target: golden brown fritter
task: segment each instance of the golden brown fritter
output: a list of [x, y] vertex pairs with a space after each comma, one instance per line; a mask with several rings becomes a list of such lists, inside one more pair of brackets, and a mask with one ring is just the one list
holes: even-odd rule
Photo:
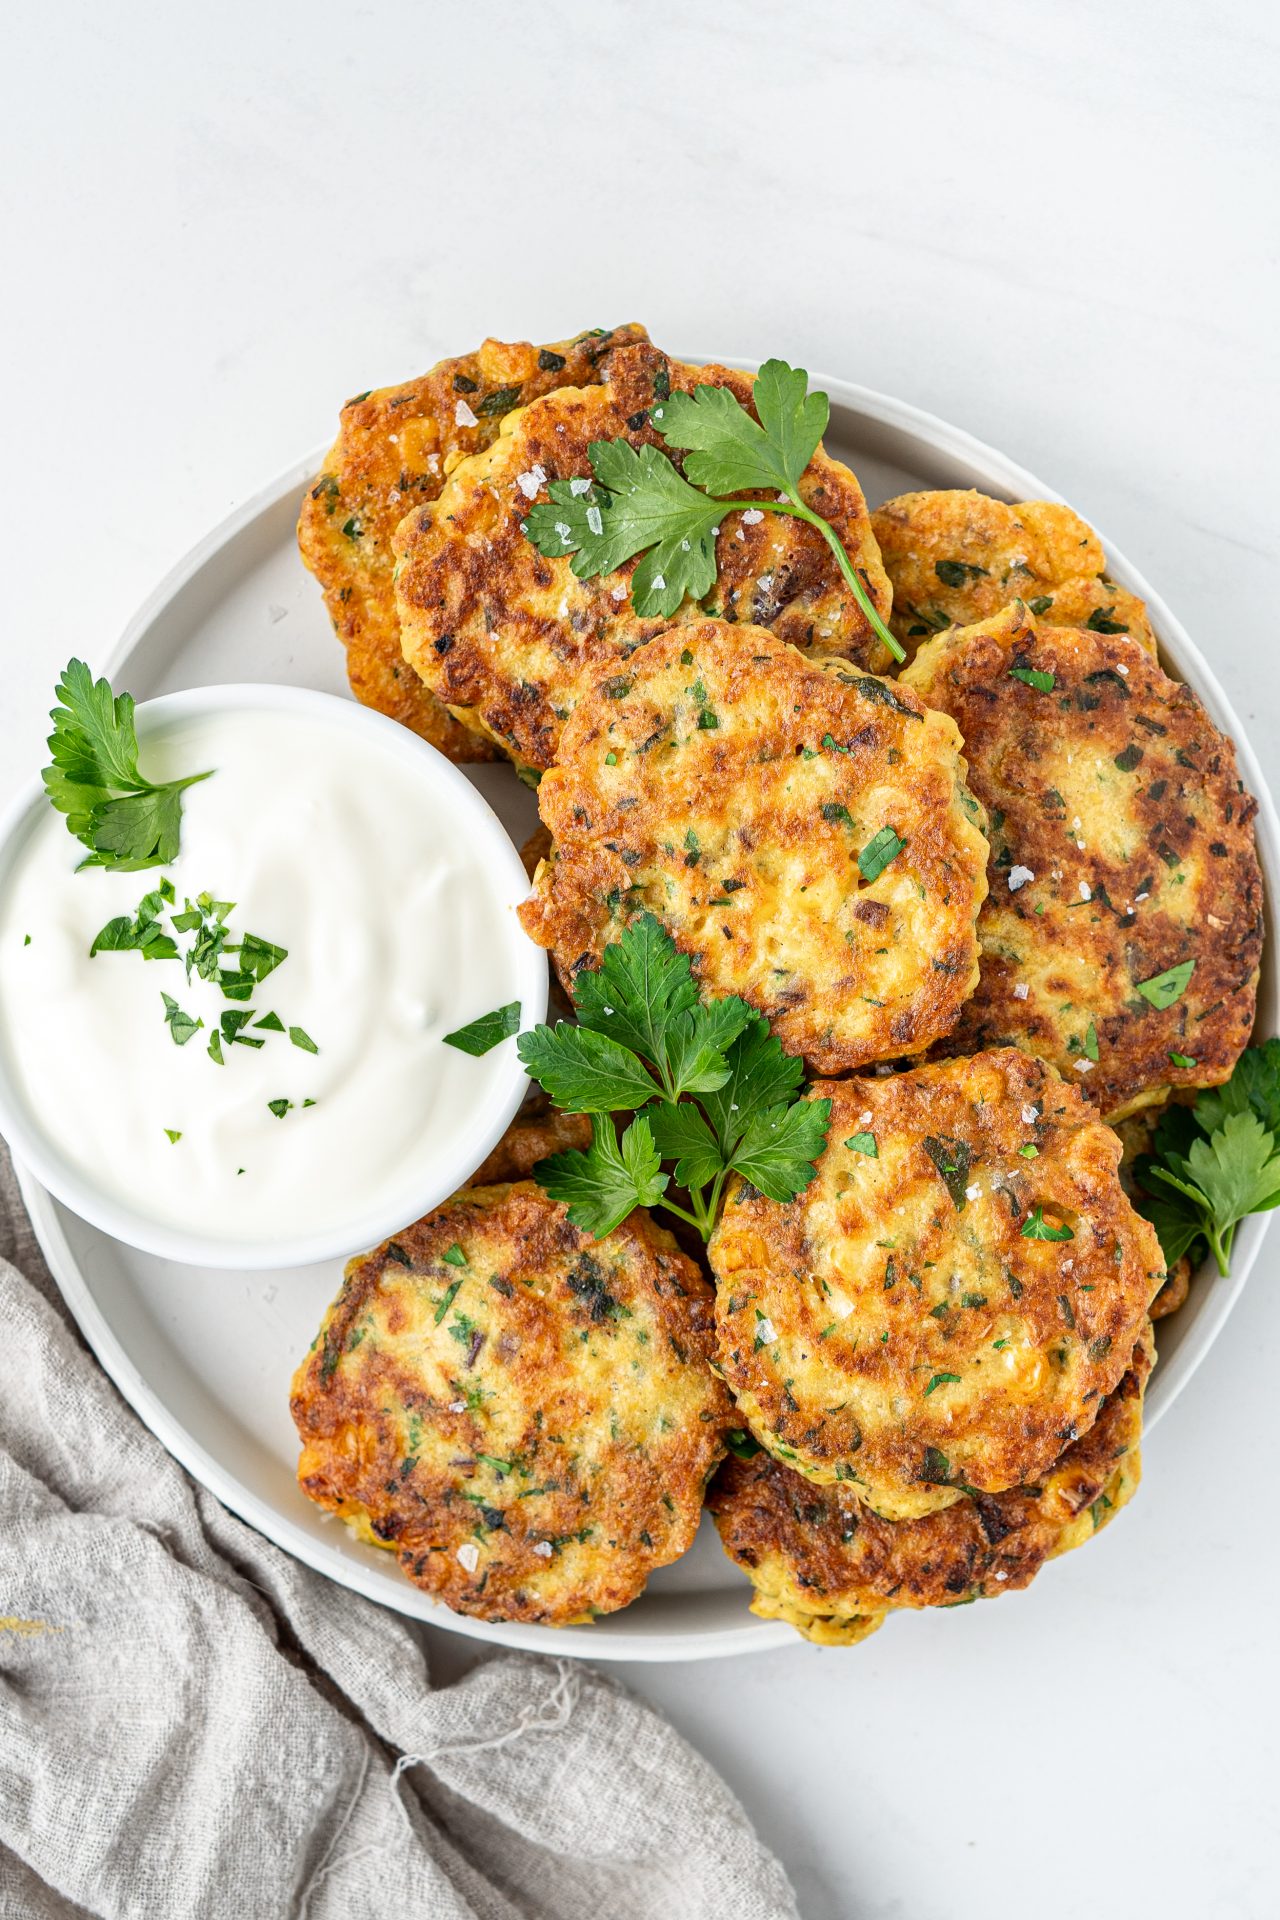
[[1140, 1482], [1143, 1394], [1155, 1353], [1149, 1327], [1140, 1337], [1123, 1378], [1103, 1403], [1094, 1425], [1032, 1484], [999, 1494], [967, 1496], [944, 1510], [910, 1520], [886, 1521], [864, 1507], [848, 1487], [816, 1487], [761, 1452], [751, 1460], [727, 1459], [709, 1489], [708, 1501], [727, 1554], [747, 1573], [755, 1589], [752, 1612], [787, 1621], [806, 1637], [822, 1644], [847, 1645], [863, 1639], [895, 1609], [954, 1606], [1027, 1587], [1046, 1561], [1090, 1540], [1132, 1496]]
[[690, 959], [708, 994], [738, 994], [767, 1017], [784, 1046], [827, 1073], [920, 1051], [951, 1028], [976, 979], [975, 917], [984, 891], [987, 848], [952, 724], [905, 693], [840, 661], [813, 661], [758, 628], [705, 621], [671, 630], [632, 653], [623, 672], [583, 698], [562, 733], [560, 764], [541, 779], [538, 805], [556, 846], [521, 916], [532, 937], [554, 950], [561, 977], [569, 984], [637, 914], [653, 911]]
[[892, 632], [911, 653], [920, 641], [954, 625], [970, 625], [989, 618], [1017, 597], [1029, 603], [1036, 614], [1058, 626], [1126, 633], [1154, 656], [1157, 642], [1142, 600], [1109, 580], [1102, 548], [1091, 528], [1066, 505], [1032, 501], [1014, 507], [972, 490], [910, 492], [887, 502], [871, 516], [893, 592]]
[[[588, 581], [574, 578], [569, 557], [546, 560], [525, 536], [521, 524], [549, 481], [591, 475], [588, 448], [593, 441], [620, 438], [669, 451], [649, 418], [657, 399], [704, 384], [727, 387], [748, 404], [754, 378], [718, 366], [686, 367], [647, 345], [621, 348], [601, 362], [606, 384], [555, 393], [507, 417], [489, 452], [458, 466], [438, 501], [412, 513], [396, 532], [397, 590], [404, 655], [446, 705], [469, 724], [486, 732], [518, 762], [540, 771], [554, 763], [561, 726], [590, 687], [620, 667], [629, 649], [674, 623], [671, 618], [640, 619], [630, 603], [629, 586], [635, 563]], [[717, 542], [717, 581], [705, 605], [687, 599], [673, 620], [698, 622], [714, 609], [731, 621], [755, 623], [817, 656], [838, 655], [875, 668], [888, 660], [820, 533], [793, 517], [728, 513]], [[880, 613], [886, 612], [890, 593], [855, 476], [819, 448], [800, 482], [801, 497], [834, 525]]]
[[297, 532], [303, 560], [322, 586], [333, 625], [347, 648], [349, 681], [358, 700], [408, 726], [457, 762], [496, 758], [492, 744], [454, 719], [403, 660], [394, 596], [391, 538], [400, 520], [414, 507], [437, 497], [455, 463], [491, 445], [507, 412], [559, 386], [585, 387], [599, 378], [599, 357], [618, 342], [645, 340], [644, 328], [630, 326], [611, 330], [598, 329], [549, 347], [486, 340], [477, 352], [441, 362], [420, 379], [357, 396], [342, 409], [339, 434], [302, 506]]
[[[1165, 1097], [1170, 1088], [1213, 1085], [1228, 1078], [1253, 1026], [1263, 929], [1261, 877], [1254, 844], [1255, 802], [1240, 783], [1232, 743], [1216, 730], [1192, 690], [1168, 679], [1150, 656], [1126, 637], [1041, 626], [1020, 602], [990, 620], [924, 644], [903, 679], [925, 702], [952, 715], [964, 736], [970, 783], [988, 811], [991, 846], [990, 892], [980, 917], [981, 981], [946, 1046], [957, 1053], [1015, 1043], [1051, 1061], [1078, 1082], [1102, 1115], [1115, 1118]], [[1164, 1009], [1138, 990], [1174, 968], [1193, 967], [1186, 988]]]
[[995, 1494], [1035, 1479], [1093, 1420], [1123, 1373], [1165, 1269], [1154, 1229], [1134, 1212], [1118, 1181], [1119, 1141], [1051, 1068], [1012, 1048], [878, 1078], [815, 1082], [810, 1097], [832, 1100], [828, 1142], [812, 1184], [796, 1201], [782, 1207], [741, 1186], [730, 1190], [708, 1253], [717, 1282], [717, 1332], [721, 1370], [756, 1438], [781, 1460], [821, 1483], [847, 1482], [867, 1504], [889, 1518], [907, 1518], [953, 1502], [968, 1488]]
[[452, 1608], [483, 1619], [569, 1624], [616, 1610], [636, 1598], [651, 1571], [680, 1557], [696, 1533], [706, 1479], [722, 1453], [731, 1403], [711, 1369], [711, 1288], [666, 1232], [640, 1210], [598, 1242], [571, 1226], [564, 1210], [530, 1182], [467, 1189], [372, 1253], [350, 1262], [341, 1291], [293, 1385], [292, 1410], [303, 1444], [298, 1477], [308, 1497], [337, 1512], [366, 1540], [392, 1548], [409, 1578]]

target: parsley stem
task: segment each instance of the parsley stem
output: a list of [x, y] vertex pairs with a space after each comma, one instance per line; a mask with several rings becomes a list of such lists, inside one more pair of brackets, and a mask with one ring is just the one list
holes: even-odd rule
[[706, 1222], [693, 1213], [664, 1196], [657, 1204], [664, 1210], [674, 1214], [699, 1231], [705, 1240], [708, 1236]]
[[663, 1198], [658, 1204], [666, 1210], [673, 1213], [698, 1230], [704, 1242], [709, 1241], [717, 1220], [723, 1188], [731, 1170], [726, 1166], [716, 1176], [711, 1186], [709, 1198], [704, 1198], [703, 1189], [689, 1189], [689, 1197], [694, 1211], [687, 1210], [668, 1198]]
[[[892, 658], [900, 663], [905, 662], [906, 654], [878, 613], [840, 538], [831, 524], [806, 506], [792, 490], [790, 503], [759, 500], [750, 503], [755, 509], [784, 514], [802, 519], [819, 531], [831, 549], [854, 596], [876, 635], [889, 651]], [[746, 506], [747, 502], [725, 501], [725, 507]]]
[[712, 1187], [710, 1200], [707, 1204], [708, 1226], [713, 1227], [718, 1217], [723, 1190], [731, 1169], [726, 1165], [715, 1178]]

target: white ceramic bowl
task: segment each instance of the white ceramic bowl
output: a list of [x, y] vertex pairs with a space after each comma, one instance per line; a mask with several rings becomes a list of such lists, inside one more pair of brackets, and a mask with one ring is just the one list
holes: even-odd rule
[[[57, 1141], [38, 1122], [0, 1051], [0, 1128], [20, 1159], [49, 1191], [93, 1226], [144, 1252], [204, 1268], [251, 1270], [291, 1268], [336, 1258], [379, 1242], [429, 1210], [461, 1186], [501, 1137], [529, 1086], [514, 1046], [505, 1046], [482, 1095], [461, 1115], [443, 1150], [424, 1157], [372, 1207], [355, 1191], [337, 1223], [311, 1233], [259, 1239], [214, 1236], [156, 1220], [98, 1186], [58, 1150]], [[399, 763], [421, 789], [424, 804], [445, 803], [453, 820], [464, 820], [467, 852], [504, 909], [512, 913], [528, 893], [528, 880], [510, 838], [477, 788], [437, 750], [389, 719], [330, 694], [284, 685], [248, 684], [200, 688], [147, 701], [135, 710], [140, 743], [162, 725], [201, 715], [231, 711], [261, 711], [322, 719], [326, 726], [364, 738]], [[510, 975], [500, 998], [520, 1000], [522, 1028], [544, 1019], [547, 1000], [547, 961], [541, 949], [524, 938], [511, 941]], [[0, 890], [19, 859], [30, 835], [50, 806], [38, 777], [25, 788], [0, 821]], [[145, 889], [156, 877], [139, 875]]]

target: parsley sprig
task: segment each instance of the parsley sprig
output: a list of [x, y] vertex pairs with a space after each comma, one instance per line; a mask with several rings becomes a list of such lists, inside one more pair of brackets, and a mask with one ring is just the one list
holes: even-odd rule
[[1192, 1107], [1175, 1105], [1167, 1109], [1155, 1130], [1152, 1155], [1139, 1157], [1134, 1170], [1140, 1186], [1138, 1209], [1155, 1226], [1168, 1266], [1206, 1244], [1223, 1276], [1228, 1274], [1237, 1224], [1249, 1214], [1274, 1209], [1280, 1202], [1280, 1038], [1245, 1050], [1227, 1084], [1202, 1091]]
[[[661, 450], [649, 443], [638, 448], [625, 439], [592, 442], [587, 451], [595, 481], [582, 477], [549, 483], [549, 501], [533, 507], [522, 527], [544, 558], [573, 554], [572, 571], [583, 580], [613, 571], [642, 554], [631, 581], [632, 606], [641, 617], [670, 617], [687, 597], [700, 601], [716, 581], [715, 539], [726, 512], [746, 510], [787, 515], [812, 525], [828, 544], [853, 595], [876, 634], [895, 660], [905, 660], [904, 652], [879, 615], [835, 528], [802, 500], [798, 486], [829, 422], [828, 395], [807, 390], [808, 373], [772, 358], [761, 367], [752, 394], [757, 420], [728, 388], [700, 384], [692, 394], [673, 392], [651, 411], [651, 420], [670, 447], [684, 452], [683, 474]], [[753, 490], [777, 497], [729, 498]]]
[[[592, 1115], [592, 1147], [552, 1155], [534, 1170], [546, 1192], [567, 1204], [572, 1223], [601, 1239], [638, 1206], [662, 1206], [710, 1238], [730, 1173], [738, 1174], [769, 1199], [786, 1204], [809, 1185], [825, 1142], [831, 1102], [802, 1099], [803, 1062], [785, 1053], [763, 1018], [738, 997], [701, 1001], [687, 959], [653, 915], [638, 917], [605, 952], [599, 969], [580, 974], [575, 984], [577, 1020], [539, 1026], [519, 1037], [519, 1058], [562, 1110]], [[619, 1137], [613, 1120], [616, 1112], [634, 1115]], [[688, 1207], [671, 1197], [672, 1184], [687, 1193]]]
[[173, 862], [179, 851], [182, 791], [209, 777], [212, 770], [157, 785], [139, 771], [133, 700], [127, 692], [115, 697], [106, 679], [94, 681], [87, 665], [74, 657], [64, 669], [56, 693], [59, 704], [51, 712], [54, 729], [48, 740], [52, 763], [41, 772], [46, 792], [53, 806], [66, 816], [68, 830], [90, 850], [82, 865], [132, 871]]

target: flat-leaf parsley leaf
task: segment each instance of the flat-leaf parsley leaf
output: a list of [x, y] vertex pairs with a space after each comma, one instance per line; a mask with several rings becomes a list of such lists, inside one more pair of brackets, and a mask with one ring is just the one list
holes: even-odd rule
[[521, 1062], [559, 1107], [572, 1112], [604, 1114], [643, 1107], [660, 1091], [650, 1073], [632, 1051], [606, 1035], [560, 1020], [555, 1026], [541, 1025], [520, 1036], [518, 1047]]
[[858, 855], [858, 866], [863, 879], [867, 883], [874, 881], [897, 857], [903, 850], [906, 843], [890, 825], [880, 829]]
[[520, 1002], [516, 1001], [482, 1015], [465, 1026], [443, 1037], [444, 1043], [475, 1057], [482, 1056], [518, 1031], [521, 1011]]
[[551, 482], [548, 501], [532, 508], [522, 528], [545, 558], [571, 556], [577, 578], [596, 578], [643, 554], [631, 578], [632, 604], [641, 617], [671, 617], [686, 598], [704, 600], [716, 581], [715, 541], [725, 514], [738, 509], [781, 514], [806, 521], [825, 539], [848, 587], [872, 629], [895, 661], [906, 656], [882, 619], [835, 528], [803, 500], [798, 487], [827, 423], [830, 403], [823, 392], [808, 393], [808, 374], [773, 358], [762, 365], [751, 395], [757, 419], [728, 388], [707, 385], [663, 397], [650, 416], [669, 446], [684, 453], [684, 474], [660, 449], [647, 444], [637, 448], [625, 439], [592, 442], [587, 451], [595, 481], [584, 486], [582, 478]]
[[768, 1199], [786, 1205], [808, 1186], [816, 1170], [815, 1162], [824, 1148], [832, 1101], [802, 1099], [790, 1107], [775, 1107], [755, 1116], [732, 1154], [731, 1167]]
[[[737, 1172], [767, 1198], [787, 1202], [808, 1185], [825, 1142], [831, 1102], [799, 1099], [804, 1063], [785, 1054], [762, 1017], [738, 998], [701, 1001], [688, 959], [652, 915], [641, 915], [605, 951], [599, 968], [579, 974], [574, 988], [579, 1021], [539, 1027], [519, 1038], [520, 1059], [559, 1106], [594, 1116], [592, 1148], [555, 1155], [534, 1172], [547, 1191], [570, 1205], [573, 1222], [600, 1237], [637, 1205], [662, 1205], [709, 1236], [730, 1174]], [[674, 1162], [674, 1182], [688, 1194], [689, 1207], [670, 1197], [662, 1162]], [[617, 1142], [610, 1115], [644, 1108]]]
[[1163, 1010], [1174, 1004], [1186, 990], [1196, 966], [1196, 959], [1191, 959], [1146, 980], [1135, 983], [1136, 991], [1158, 1010]]
[[683, 466], [690, 482], [712, 494], [760, 489], [787, 490], [794, 488], [812, 459], [829, 421], [829, 400], [823, 392], [807, 392], [807, 374], [773, 358], [762, 365], [751, 396], [760, 419], [756, 421], [728, 388], [701, 384], [692, 395], [676, 391], [653, 414], [669, 444], [689, 450]]
[[1152, 1155], [1140, 1157], [1134, 1165], [1139, 1187], [1136, 1205], [1155, 1227], [1168, 1266], [1207, 1245], [1222, 1275], [1228, 1274], [1237, 1224], [1251, 1212], [1270, 1211], [1280, 1202], [1280, 1042], [1274, 1039], [1245, 1051], [1226, 1085], [1202, 1091], [1193, 1108], [1170, 1106], [1156, 1128]]
[[572, 553], [572, 570], [577, 578], [590, 578], [613, 571], [638, 554], [645, 554], [631, 581], [635, 609], [648, 617], [673, 615], [686, 597], [701, 599], [713, 588], [716, 576], [714, 536], [726, 509], [688, 483], [664, 453], [650, 444], [637, 449], [625, 440], [593, 442], [587, 451], [598, 483], [584, 492], [571, 481], [552, 481], [548, 488], [551, 499], [532, 508], [523, 526], [530, 541], [549, 559]]
[[1029, 1239], [1058, 1242], [1068, 1241], [1074, 1238], [1074, 1231], [1064, 1223], [1056, 1227], [1044, 1219], [1042, 1207], [1037, 1206], [1021, 1228], [1021, 1235]]
[[1050, 671], [1044, 671], [1020, 666], [1009, 669], [1009, 675], [1038, 691], [1046, 693], [1053, 691], [1055, 686], [1055, 675]]
[[536, 1165], [534, 1175], [549, 1195], [567, 1205], [570, 1222], [600, 1239], [617, 1227], [637, 1206], [651, 1206], [659, 1202], [668, 1184], [648, 1119], [642, 1115], [633, 1120], [618, 1140], [611, 1117], [599, 1113], [593, 1116], [593, 1143], [586, 1151], [573, 1150], [551, 1156]]
[[187, 1044], [194, 1034], [205, 1025], [202, 1018], [195, 1018], [181, 1009], [177, 1001], [167, 993], [161, 993], [165, 1011], [164, 1016], [174, 1042], [178, 1047]]
[[52, 762], [41, 774], [49, 801], [66, 816], [68, 830], [90, 850], [82, 865], [137, 870], [174, 861], [179, 850], [182, 791], [210, 776], [211, 770], [157, 785], [139, 771], [133, 700], [127, 692], [115, 697], [105, 677], [95, 682], [87, 665], [74, 657], [65, 667], [55, 693], [59, 704], [50, 712], [54, 729], [48, 740]]

